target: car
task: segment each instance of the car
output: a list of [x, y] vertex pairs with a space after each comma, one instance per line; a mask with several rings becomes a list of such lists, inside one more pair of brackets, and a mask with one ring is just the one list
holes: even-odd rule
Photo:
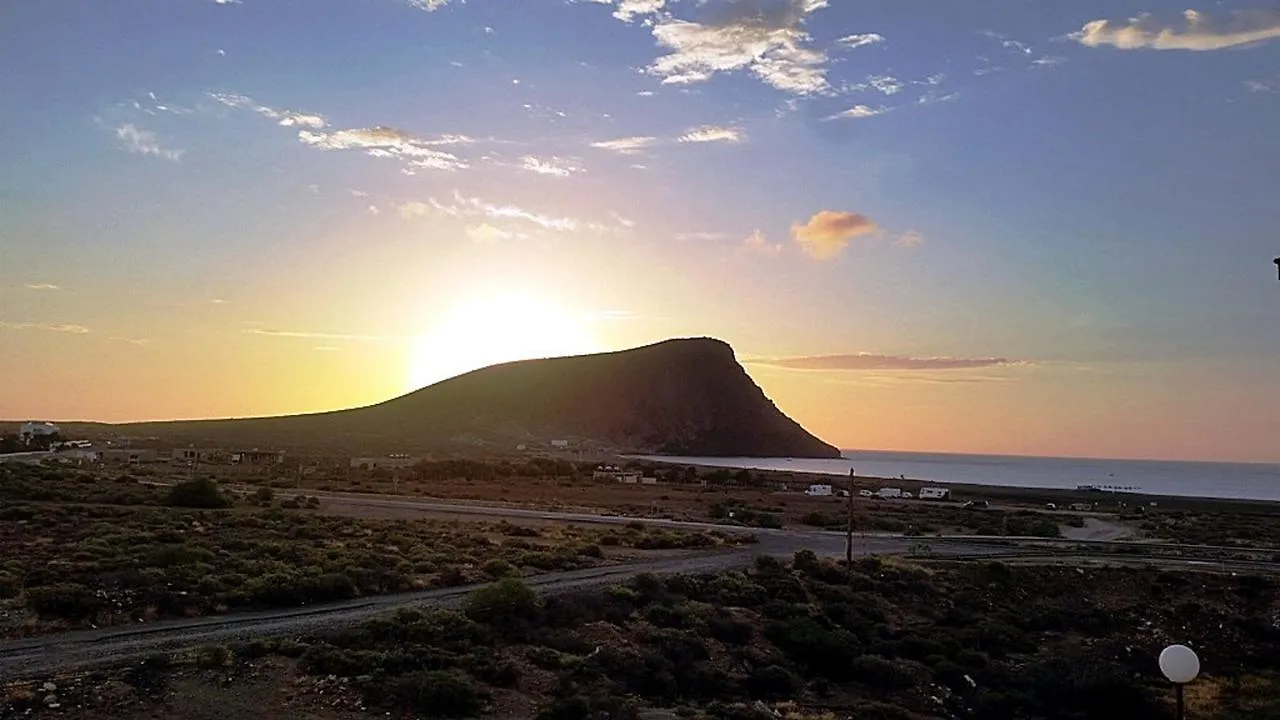
[[972, 500], [964, 503], [963, 506], [966, 509], [985, 509], [989, 507], [989, 502], [985, 500]]
[[859, 491], [859, 497], [870, 498], [875, 496], [873, 492], [869, 490], [865, 489]]

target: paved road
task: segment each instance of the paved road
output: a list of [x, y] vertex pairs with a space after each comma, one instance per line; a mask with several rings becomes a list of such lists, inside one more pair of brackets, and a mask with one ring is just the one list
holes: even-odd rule
[[[255, 612], [74, 632], [0, 643], [0, 680], [139, 661], [151, 655], [252, 638], [303, 634], [349, 627], [371, 617], [404, 607], [447, 607], [459, 603], [475, 586], [373, 597], [293, 609]], [[826, 531], [782, 529], [743, 529], [758, 537], [755, 546], [610, 567], [545, 574], [525, 580], [542, 593], [559, 593], [620, 582], [644, 572], [665, 574], [711, 572], [749, 565], [758, 555], [789, 556], [803, 547], [825, 556], [843, 556], [845, 535]], [[479, 505], [463, 505], [358, 494], [325, 494], [332, 499], [366, 506], [416, 510], [425, 512], [600, 524], [623, 524], [638, 521], [657, 526], [691, 530], [734, 530], [725, 526], [708, 523], [542, 511]], [[1040, 539], [1039, 548], [1003, 538], [947, 537], [911, 538], [878, 534], [857, 535], [854, 545], [856, 555], [909, 553], [926, 549], [931, 556], [961, 558], [1005, 557], [1033, 553], [1043, 556], [1047, 543]], [[1165, 559], [1161, 562], [1191, 564], [1198, 562]]]
[[[446, 607], [458, 604], [476, 585], [454, 588], [388, 595], [292, 609], [245, 613], [73, 632], [0, 643], [0, 680], [135, 662], [152, 655], [259, 637], [284, 636], [340, 629], [396, 609], [406, 607]], [[823, 555], [843, 555], [845, 537], [831, 533], [808, 531], [758, 530], [756, 546], [608, 567], [546, 574], [527, 578], [526, 582], [544, 594], [559, 593], [621, 582], [643, 572], [666, 574], [712, 572], [750, 565], [758, 555], [788, 556], [805, 547]], [[479, 507], [449, 506], [461, 513], [605, 523], [627, 523], [632, 519]], [[1018, 548], [974, 542], [929, 540], [931, 554], [957, 557], [1017, 554]], [[917, 538], [861, 537], [854, 539], [857, 555], [907, 553], [922, 546]], [[717, 525], [646, 519], [652, 524], [684, 528], [725, 529]], [[398, 507], [421, 505], [438, 512], [436, 504], [369, 499], [372, 503], [389, 502]]]

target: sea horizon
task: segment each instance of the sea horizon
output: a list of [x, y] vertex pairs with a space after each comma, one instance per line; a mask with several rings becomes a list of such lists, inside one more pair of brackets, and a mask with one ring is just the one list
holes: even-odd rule
[[636, 456], [665, 463], [845, 476], [852, 469], [861, 477], [927, 482], [1052, 489], [1075, 489], [1081, 486], [1124, 488], [1126, 492], [1154, 495], [1269, 501], [1280, 501], [1280, 463], [1182, 460], [1119, 459], [951, 453], [925, 453], [872, 450], [842, 449], [841, 459], [661, 456]]

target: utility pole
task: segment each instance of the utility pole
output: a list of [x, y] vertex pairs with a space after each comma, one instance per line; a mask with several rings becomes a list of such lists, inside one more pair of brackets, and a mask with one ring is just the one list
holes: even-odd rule
[[847, 510], [848, 512], [847, 522], [846, 555], [847, 571], [852, 575], [853, 545], [854, 517], [854, 484], [855, 470], [851, 467], [849, 474], [849, 479], [847, 488], [848, 502]]

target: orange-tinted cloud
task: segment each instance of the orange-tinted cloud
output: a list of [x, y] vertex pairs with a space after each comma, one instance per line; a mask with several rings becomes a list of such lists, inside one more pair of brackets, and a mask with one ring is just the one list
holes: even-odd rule
[[828, 210], [824, 210], [815, 214], [805, 223], [796, 223], [792, 225], [791, 232], [793, 240], [808, 254], [815, 259], [823, 260], [835, 258], [846, 249], [853, 238], [877, 232], [879, 228], [872, 220], [861, 214]]

